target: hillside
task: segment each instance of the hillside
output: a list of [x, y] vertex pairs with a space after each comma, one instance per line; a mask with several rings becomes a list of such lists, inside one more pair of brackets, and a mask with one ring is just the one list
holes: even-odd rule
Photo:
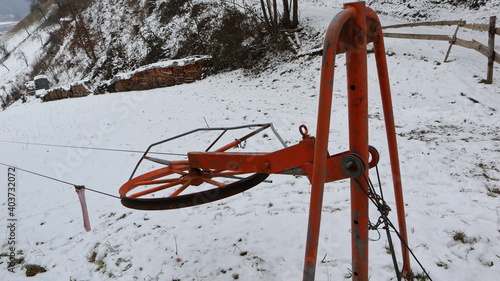
[[250, 67], [264, 60], [267, 55], [282, 51], [281, 56], [286, 56], [291, 52], [286, 50], [287, 40], [281, 33], [272, 35], [264, 31], [257, 18], [255, 6], [213, 1], [190, 0], [186, 1], [168, 0], [149, 1], [145, 0], [130, 1], [126, 0], [80, 1], [68, 0], [60, 1], [48, 0], [3, 37], [3, 52], [0, 56], [1, 67], [0, 74], [0, 85], [5, 85], [12, 93], [23, 88], [24, 84], [38, 75], [47, 75], [54, 86], [66, 85], [75, 81], [87, 80], [97, 86], [101, 82], [113, 78], [117, 73], [131, 70], [157, 61], [182, 58], [197, 55], [212, 55], [214, 71], [218, 71]]
[[[8, 202], [1, 196], [0, 226], [7, 230], [0, 254], [0, 280], [246, 280], [286, 281], [301, 280], [310, 189], [309, 181], [303, 177], [271, 175], [272, 183], [263, 183], [241, 194], [206, 205], [170, 211], [149, 212], [126, 209], [117, 199], [86, 190], [92, 232], [84, 231], [79, 203], [74, 187], [18, 170], [16, 176], [17, 190], [16, 273], [7, 272]], [[500, 92], [499, 67], [495, 65], [495, 82], [491, 85], [479, 83], [485, 74], [486, 58], [474, 51], [454, 46], [449, 63], [441, 63], [449, 43], [443, 42], [388, 39], [386, 43], [400, 153], [410, 246], [434, 280], [476, 280], [495, 281], [500, 273], [500, 206], [498, 202], [500, 183], [499, 96]], [[306, 124], [313, 135], [316, 129], [320, 56], [290, 56], [287, 61], [275, 60], [258, 73], [241, 69], [215, 74], [195, 83], [151, 90], [101, 95], [43, 103], [33, 97], [15, 103], [0, 113], [0, 162], [114, 195], [128, 178], [140, 156], [131, 150], [143, 151], [149, 144], [200, 127], [218, 127], [271, 122], [289, 145], [300, 141], [299, 124]], [[316, 280], [350, 280], [350, 197], [348, 180], [326, 184]], [[381, 153], [380, 171], [385, 196], [390, 206], [394, 206], [383, 122], [373, 54], [369, 54], [370, 141]], [[326, 26], [345, 1], [309, 1], [301, 5], [301, 22], [311, 35], [301, 38], [303, 52], [317, 48]], [[329, 151], [333, 154], [348, 148], [345, 83], [345, 55], [338, 57]], [[378, 238], [377, 231], [372, 231], [370, 246], [370, 280], [396, 280], [384, 233]], [[484, 22], [487, 16], [500, 12], [498, 4], [491, 2], [478, 10], [449, 5], [437, 10], [427, 9], [431, 19], [457, 19], [453, 16], [467, 15], [472, 22]], [[161, 152], [176, 153], [205, 149], [214, 138], [209, 134], [198, 134], [161, 147]], [[269, 131], [249, 139], [243, 151], [276, 151], [281, 145]], [[398, 16], [407, 8], [372, 2], [380, 12], [383, 25], [417, 20]], [[30, 278], [25, 277], [26, 265], [42, 266], [47, 271]], [[41, 53], [23, 42], [19, 48], [33, 60]], [[423, 32], [453, 33], [454, 27], [428, 28], [418, 29]], [[484, 33], [461, 30], [460, 36], [484, 39]], [[77, 70], [70, 69], [61, 74], [61, 83], [72, 80]], [[0, 85], [14, 79], [14, 74], [1, 70]], [[10, 63], [11, 72], [24, 70], [22, 59]], [[124, 152], [83, 149], [73, 146], [128, 150]], [[371, 221], [378, 219], [376, 210], [371, 207]], [[22, 42], [21, 32], [8, 38]], [[417, 273], [423, 272], [412, 259], [412, 268]], [[3, 180], [7, 181], [7, 168], [2, 166]], [[231, 140], [248, 131], [226, 136]], [[130, 45], [131, 52], [137, 51], [135, 43]], [[447, 6], [455, 12], [443, 12]], [[389, 217], [396, 221], [394, 210]]]
[[[156, 0], [104, 0], [100, 1], [48, 0], [37, 8], [0, 39], [0, 86], [6, 89], [0, 95], [15, 94], [18, 98], [28, 81], [39, 75], [48, 76], [53, 86], [65, 86], [76, 81], [89, 81], [97, 87], [102, 81], [108, 80], [118, 73], [162, 60], [176, 59], [196, 55], [209, 55], [213, 56], [214, 72], [242, 68], [265, 68], [265, 64], [291, 59], [293, 48], [288, 37], [281, 32], [270, 34], [262, 23], [262, 14], [259, 1], [234, 3], [203, 0]], [[367, 2], [382, 15], [389, 15], [404, 21], [439, 20], [462, 19], [485, 24], [490, 16], [500, 9], [498, 1], [470, 0], [466, 1], [444, 0], [439, 1], [421, 0], [409, 2], [398, 0]], [[300, 8], [303, 26], [291, 39], [298, 38], [303, 52], [320, 46], [322, 35], [318, 36], [314, 20], [305, 18], [309, 6], [306, 1]], [[339, 1], [318, 1], [312, 6], [337, 9]]]
[[4, 34], [14, 26], [17, 22], [13, 21], [8, 21], [4, 22], [0, 22], [0, 36], [2, 36]]

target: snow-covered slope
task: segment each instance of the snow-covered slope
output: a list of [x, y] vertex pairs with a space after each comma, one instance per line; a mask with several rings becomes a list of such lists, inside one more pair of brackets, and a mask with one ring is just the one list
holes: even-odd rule
[[2, 21], [4, 22], [0, 22], [0, 36], [1, 36], [5, 33], [11, 28], [15, 25], [16, 22], [14, 21]]
[[[39, 280], [301, 280], [310, 187], [307, 178], [270, 175], [271, 183], [263, 183], [241, 194], [213, 203], [180, 210], [148, 212], [125, 209], [118, 199], [90, 192], [86, 193], [92, 227], [92, 232], [84, 232], [78, 199], [72, 186], [17, 171], [17, 206], [16, 257], [25, 259], [12, 273], [7, 271], [9, 224], [6, 186], [0, 198], [0, 226], [5, 232], [0, 263], [0, 280], [25, 280], [23, 265], [32, 264], [43, 266], [47, 271], [30, 279]], [[454, 47], [448, 63], [442, 63], [448, 43], [386, 39], [405, 195], [410, 246], [434, 280], [497, 280], [500, 270], [499, 138], [500, 82], [496, 74], [493, 86], [478, 83], [485, 75], [486, 59], [475, 51]], [[0, 113], [0, 162], [8, 164], [115, 195], [118, 189], [128, 178], [140, 154], [124, 153], [32, 145], [38, 143], [134, 150], [143, 150], [151, 143], [196, 128], [272, 122], [283, 138], [293, 144], [300, 140], [298, 126], [305, 123], [314, 134], [316, 127], [320, 57], [303, 57], [287, 63], [272, 66], [262, 74], [249, 76], [240, 71], [217, 75], [191, 84], [154, 90], [103, 95], [45, 103], [30, 99], [27, 104], [17, 103]], [[350, 205], [348, 180], [326, 184], [323, 222], [318, 257], [317, 280], [349, 280], [351, 264], [349, 223]], [[370, 94], [370, 141], [381, 153], [380, 168], [385, 197], [392, 208], [394, 203], [390, 185], [390, 174], [373, 54], [369, 56]], [[338, 66], [331, 131], [330, 154], [347, 149], [347, 138], [344, 58], [341, 54], [337, 61]], [[395, 280], [386, 239], [383, 235], [379, 241], [370, 242], [370, 280]], [[336, 5], [317, 3], [303, 4], [302, 17], [320, 32], [339, 9], [341, 0]], [[210, 140], [207, 135], [200, 134], [163, 148], [166, 152], [182, 152], [206, 148]], [[269, 133], [250, 138], [244, 151], [275, 151], [280, 143]], [[7, 167], [0, 174], [3, 185], [7, 186]], [[392, 23], [398, 20], [382, 16], [383, 23]], [[371, 220], [379, 218], [372, 207]], [[414, 272], [422, 272], [412, 260]], [[374, 231], [370, 236], [375, 239], [379, 235]], [[461, 242], [456, 234], [465, 234]], [[391, 211], [390, 218], [395, 221], [395, 214]], [[453, 28], [439, 31], [453, 32]]]
[[487, 23], [490, 16], [497, 15], [500, 8], [500, 2], [495, 0], [414, 0], [410, 1], [404, 0], [367, 0], [367, 4], [375, 10], [383, 14], [400, 17], [410, 21], [416, 21], [457, 20], [459, 19], [469, 21], [480, 21]]

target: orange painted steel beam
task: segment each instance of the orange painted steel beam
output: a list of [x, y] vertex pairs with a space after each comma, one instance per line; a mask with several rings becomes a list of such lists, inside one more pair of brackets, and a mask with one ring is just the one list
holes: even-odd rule
[[[188, 160], [191, 168], [206, 169], [222, 171], [234, 171], [239, 174], [244, 173], [286, 174], [307, 176], [311, 180], [313, 175], [315, 138], [309, 137], [296, 145], [289, 147], [270, 153], [248, 152], [188, 152]], [[362, 167], [355, 167], [353, 171], [345, 168], [345, 162], [354, 157], [349, 151], [342, 152], [331, 156], [327, 153], [325, 177], [324, 182], [330, 182], [348, 178], [358, 169], [373, 168], [378, 162], [378, 153], [373, 147], [372, 156], [375, 158], [369, 164]], [[154, 181], [155, 184], [161, 181]]]
[[[369, 222], [368, 213], [369, 209], [368, 186], [368, 169], [377, 164], [368, 162], [370, 154], [368, 128], [368, 102], [367, 57], [366, 45], [373, 41], [377, 65], [388, 141], [392, 175], [396, 199], [399, 230], [403, 239], [402, 245], [407, 244], [407, 236], [399, 161], [386, 58], [380, 22], [374, 11], [366, 7], [364, 2], [345, 3], [344, 9], [332, 20], [324, 39], [316, 138], [308, 137], [306, 128], [300, 128], [305, 140], [294, 146], [271, 153], [235, 153], [213, 152], [192, 152], [188, 154], [189, 162], [192, 168], [230, 170], [252, 173], [274, 173], [307, 175], [312, 184], [303, 277], [304, 281], [314, 281], [323, 199], [324, 183], [354, 176], [346, 170], [344, 159], [351, 154], [361, 161], [362, 173], [351, 179], [351, 201], [352, 265], [353, 281], [368, 281], [368, 226]], [[334, 80], [335, 58], [338, 53], [346, 53], [348, 113], [349, 121], [349, 151], [330, 156], [328, 150]], [[408, 249], [403, 246], [403, 275], [411, 274]]]
[[303, 166], [304, 164], [313, 162], [312, 151], [314, 147], [314, 139], [310, 139], [301, 141], [296, 145], [270, 153], [260, 153], [216, 152], [188, 152], [188, 158], [192, 168], [223, 170], [231, 170], [243, 172], [274, 173], [279, 173], [292, 168]]
[[[314, 162], [313, 155], [315, 144], [314, 138], [301, 141], [299, 144], [271, 153], [257, 153], [253, 152], [249, 153], [241, 152], [192, 152], [188, 153], [188, 157], [191, 168], [237, 171], [243, 173], [257, 173], [280, 174], [307, 175], [309, 179], [312, 179]], [[343, 163], [344, 158], [349, 155], [348, 151], [331, 156], [328, 156], [326, 162], [327, 170], [323, 181], [328, 182], [349, 178], [348, 171], [345, 170]]]
[[322, 210], [324, 187], [326, 172], [327, 153], [329, 136], [332, 102], [335, 62], [336, 53], [339, 46], [343, 46], [340, 36], [346, 25], [353, 18], [356, 13], [355, 8], [349, 7], [335, 16], [327, 30], [324, 41], [321, 75], [317, 127], [316, 136], [317, 140], [314, 153], [314, 160], [310, 204], [308, 225], [306, 243], [303, 278], [304, 281], [311, 281], [315, 279], [315, 271]]
[[237, 139], [230, 143], [216, 150], [216, 152], [223, 152], [231, 148], [235, 147], [244, 141], [251, 137], [268, 128], [272, 125], [270, 124], [266, 124], [260, 128], [250, 133], [239, 139]]
[[[350, 7], [355, 9], [356, 13], [348, 31], [350, 39], [351, 47], [346, 53], [347, 80], [348, 96], [347, 94], [348, 104], [349, 141], [350, 151], [357, 154], [368, 164], [368, 98], [366, 34], [366, 19], [365, 4], [362, 2], [348, 4], [344, 7]], [[369, 204], [368, 191], [368, 182], [364, 179], [369, 177], [367, 168], [364, 175], [356, 179], [351, 179], [351, 213], [352, 269], [353, 280], [368, 280], [368, 227], [369, 223], [368, 208]]]
[[[309, 137], [307, 128], [303, 125], [299, 129], [304, 139], [296, 145], [269, 153], [229, 153], [225, 151], [272, 125], [268, 124], [259, 129], [212, 152], [188, 152], [188, 161], [168, 161], [168, 167], [156, 170], [130, 180], [120, 188], [120, 196], [126, 197], [127, 192], [139, 186], [151, 184], [164, 184], [128, 197], [137, 196], [181, 184], [180, 188], [172, 195], [174, 199], [188, 185], [199, 185], [205, 181], [222, 188], [243, 187], [247, 189], [262, 181], [270, 173], [282, 174], [307, 175], [311, 183], [311, 193], [303, 276], [303, 281], [313, 281], [315, 276], [323, 199], [324, 183], [351, 177], [351, 224], [352, 278], [356, 281], [369, 281], [368, 267], [369, 263], [368, 239], [369, 211], [368, 169], [377, 164], [379, 156], [377, 151], [369, 146], [367, 60], [367, 43], [373, 42], [377, 66], [395, 196], [399, 229], [402, 240], [403, 276], [409, 276], [411, 272], [400, 169], [394, 118], [383, 36], [379, 20], [374, 11], [366, 7], [364, 2], [345, 3], [344, 9], [333, 19], [328, 28], [324, 40], [316, 137]], [[349, 129], [349, 150], [331, 156], [328, 151], [335, 69], [335, 58], [338, 53], [346, 53], [348, 121]], [[231, 175], [235, 173], [258, 173], [254, 176], [243, 180], [241, 184], [229, 185], [213, 180], [213, 176]], [[158, 208], [178, 208], [181, 204], [173, 201], [166, 203], [158, 201]], [[180, 174], [180, 179], [160, 179], [171, 174]], [[222, 198], [236, 194], [227, 191]], [[148, 205], [146, 209], [157, 209]], [[182, 197], [182, 205], [187, 201]], [[214, 201], [208, 199], [202, 203]]]
[[[384, 44], [379, 20], [375, 13], [370, 8], [366, 8], [364, 1], [355, 3], [346, 3], [343, 10], [332, 20], [325, 36], [324, 42], [318, 115], [317, 140], [315, 149], [311, 196], [303, 280], [308, 281], [314, 280], [320, 224], [325, 174], [329, 168], [326, 158], [332, 101], [335, 61], [335, 56], [340, 53], [346, 52], [347, 68], [349, 130], [350, 152], [359, 155], [366, 164], [368, 160], [368, 112], [366, 43], [374, 41], [374, 45], [382, 97], [393, 179], [400, 232], [407, 246], [407, 237], [403, 198], [395, 129]], [[363, 176], [357, 179], [351, 180], [351, 216], [353, 280], [368, 281], [368, 209], [367, 184], [363, 177], [368, 178], [368, 169]], [[403, 247], [404, 273], [411, 273], [408, 251], [407, 247]]]
[[402, 276], [411, 276], [410, 256], [408, 246], [408, 238], [405, 211], [403, 206], [405, 206], [403, 192], [401, 177], [399, 155], [397, 143], [392, 101], [387, 63], [384, 43], [382, 29], [379, 18], [373, 10], [368, 8], [367, 11], [367, 17], [369, 20], [368, 32], [372, 38], [375, 38], [373, 42], [378, 74], [386, 130], [386, 134], [388, 142], [389, 154], [395, 197], [399, 231], [402, 241], [401, 243], [403, 263]]

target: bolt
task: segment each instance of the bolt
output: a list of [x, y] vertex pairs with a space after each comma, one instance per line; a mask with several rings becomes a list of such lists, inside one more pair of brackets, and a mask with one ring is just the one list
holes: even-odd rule
[[263, 164], [263, 170], [267, 172], [269, 172], [271, 168], [271, 165], [269, 161], [265, 161]]

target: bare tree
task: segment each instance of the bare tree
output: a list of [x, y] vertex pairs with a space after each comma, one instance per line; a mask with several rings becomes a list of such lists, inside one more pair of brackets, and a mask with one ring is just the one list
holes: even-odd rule
[[24, 61], [27, 67], [29, 66], [27, 57], [26, 57], [25, 53], [21, 51], [18, 56], [18, 58]]
[[42, 36], [41, 37], [40, 33], [34, 33], [33, 38], [38, 39], [39, 39], [42, 47], [44, 47], [44, 44]]
[[290, 8], [288, 0], [283, 0], [283, 17], [282, 24], [284, 27], [288, 27], [291, 26], [290, 15]]
[[7, 48], [6, 47], [4, 43], [0, 43], [0, 55], [2, 55], [3, 56], [8, 54]]
[[39, 6], [45, 2], [47, 1], [45, 0], [27, 0], [29, 3], [30, 7], [30, 11], [32, 12], [38, 8]]
[[97, 58], [95, 51], [96, 44], [95, 35], [90, 31], [84, 18], [82, 15], [81, 10], [85, 8], [89, 1], [64, 0], [63, 3], [64, 7], [68, 9], [73, 18], [75, 22], [74, 42], [76, 46], [82, 49], [89, 58], [95, 62]]
[[23, 29], [27, 32], [29, 38], [30, 35], [31, 37], [31, 35], [27, 27], [25, 26], [27, 25], [23, 25]]
[[39, 12], [42, 16], [44, 19], [45, 20], [47, 20], [46, 14], [44, 10], [40, 7], [40, 5], [36, 7], [35, 10]]
[[262, 13], [264, 21], [266, 25], [271, 32], [275, 32], [282, 28], [288, 29], [297, 27], [299, 23], [298, 18], [298, 0], [282, 0], [283, 7], [283, 11], [281, 14], [278, 10], [277, 0], [260, 0], [261, 8]]
[[9, 71], [11, 70], [5, 65], [3, 61], [1, 62], [2, 66], [3, 66]]
[[299, 24], [298, 15], [298, 0], [292, 0], [293, 5], [292, 14], [292, 28], [296, 28]]
[[[7, 107], [7, 103], [6, 99], [1, 95], [3, 94], [0, 94], [0, 98], [1, 104], [2, 109], [5, 109]], [[2, 86], [1, 88], [4, 92], [5, 93], [5, 97], [9, 96], [8, 95], [7, 91], [6, 90], [5, 86]]]
[[1, 43], [0, 46], [0, 54], [2, 54], [2, 59], [1, 57], [0, 62], [9, 72], [10, 70], [4, 63], [6, 59], [10, 56], [10, 54], [7, 49], [4, 43]]

